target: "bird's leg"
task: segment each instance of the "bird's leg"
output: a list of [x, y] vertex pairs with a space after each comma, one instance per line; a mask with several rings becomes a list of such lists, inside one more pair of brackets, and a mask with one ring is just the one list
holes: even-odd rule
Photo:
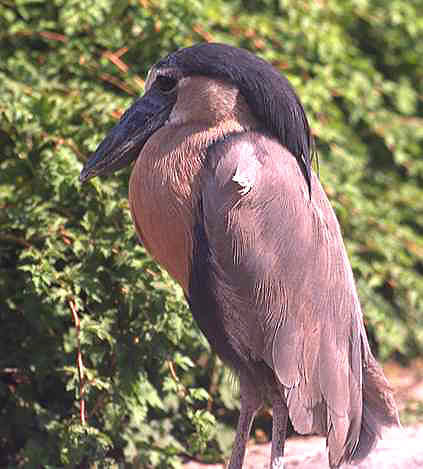
[[271, 462], [271, 469], [283, 469], [283, 458], [288, 416], [288, 410], [284, 401], [283, 400], [279, 390], [276, 389], [272, 397], [272, 410], [273, 414], [272, 435]]
[[246, 446], [250, 432], [252, 423], [255, 417], [256, 409], [250, 408], [246, 408], [241, 404], [240, 416], [238, 421], [237, 432], [234, 444], [232, 451], [231, 458], [227, 469], [241, 469], [243, 464], [244, 456], [245, 458]]
[[258, 410], [263, 405], [263, 399], [257, 391], [257, 386], [253, 384], [247, 376], [240, 374], [240, 394], [241, 406], [237, 429], [237, 433], [232, 451], [231, 458], [227, 469], [242, 469], [244, 459], [246, 450], [246, 446], [254, 418]]

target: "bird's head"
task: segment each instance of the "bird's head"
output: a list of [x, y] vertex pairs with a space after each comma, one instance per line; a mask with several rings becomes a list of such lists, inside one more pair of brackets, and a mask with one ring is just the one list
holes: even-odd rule
[[[296, 158], [308, 184], [310, 183], [311, 164], [313, 143], [309, 125], [300, 101], [286, 78], [279, 73], [273, 66], [246, 50], [222, 44], [202, 43], [191, 47], [179, 50], [156, 63], [149, 72], [144, 93], [123, 115], [86, 163], [80, 175], [80, 181], [84, 182], [96, 176], [110, 173], [128, 165], [138, 157], [145, 143], [157, 130], [170, 122], [178, 100], [178, 95], [183, 91], [186, 97], [192, 91], [193, 103], [197, 90], [187, 90], [190, 85], [189, 77], [203, 77], [216, 80], [237, 88], [264, 132], [271, 134]], [[185, 98], [186, 107], [183, 111], [189, 113], [192, 108]], [[218, 118], [219, 104], [214, 109]]]

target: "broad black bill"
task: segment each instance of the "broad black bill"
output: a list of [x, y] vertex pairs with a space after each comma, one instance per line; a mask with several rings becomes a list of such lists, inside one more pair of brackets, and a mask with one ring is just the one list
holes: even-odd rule
[[124, 113], [120, 120], [100, 144], [94, 153], [85, 164], [80, 175], [80, 181], [85, 182], [94, 177], [100, 175], [109, 174], [128, 165], [137, 158], [144, 145], [151, 135], [166, 122], [174, 102], [168, 95], [164, 95], [159, 92], [156, 87], [152, 87], [144, 96], [136, 100], [134, 104]]

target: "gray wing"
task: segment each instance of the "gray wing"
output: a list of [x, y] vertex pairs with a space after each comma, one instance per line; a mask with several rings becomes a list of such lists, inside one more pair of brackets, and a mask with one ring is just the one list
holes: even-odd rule
[[[222, 330], [215, 332], [217, 342], [223, 333], [230, 353], [246, 363], [249, 359], [263, 360], [272, 369], [283, 389], [294, 428], [301, 433], [328, 432], [328, 443], [335, 461], [340, 454], [353, 452], [359, 438], [362, 412], [362, 359], [366, 360], [368, 349], [358, 297], [336, 217], [316, 176], [312, 175], [310, 198], [306, 182], [294, 157], [272, 138], [251, 132], [229, 138], [209, 149], [208, 166], [201, 179], [201, 214], [198, 221], [202, 236], [207, 242], [207, 254], [213, 273], [198, 286], [208, 290], [219, 312], [219, 323]], [[193, 259], [194, 270], [201, 276], [203, 266]]]

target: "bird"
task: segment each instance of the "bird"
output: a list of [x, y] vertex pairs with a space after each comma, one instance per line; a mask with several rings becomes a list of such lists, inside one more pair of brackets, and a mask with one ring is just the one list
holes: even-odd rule
[[133, 103], [86, 162], [80, 174], [81, 183], [100, 175], [109, 174], [134, 162], [129, 184], [129, 206], [136, 233], [148, 252], [182, 286], [193, 317], [212, 348], [239, 379], [240, 411], [236, 434], [228, 469], [242, 469], [253, 419], [265, 403], [271, 404], [273, 417], [270, 465], [272, 469], [282, 469], [287, 425], [289, 420], [298, 434], [325, 434], [330, 468], [364, 459], [374, 447], [384, 427], [400, 425], [392, 388], [370, 350], [355, 282], [337, 218], [312, 166], [315, 147], [311, 129], [302, 104], [287, 78], [271, 64], [245, 49], [218, 43], [200, 43], [171, 53], [152, 66], [147, 75], [144, 94]]

